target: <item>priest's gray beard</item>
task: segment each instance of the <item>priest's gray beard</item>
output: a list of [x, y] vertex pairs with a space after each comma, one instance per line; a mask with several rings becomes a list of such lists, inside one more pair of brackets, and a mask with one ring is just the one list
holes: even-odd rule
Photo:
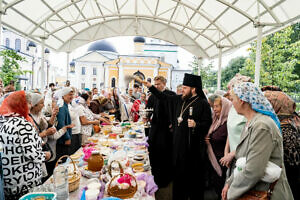
[[181, 99], [182, 97], [182, 101], [183, 99], [185, 101], [191, 98], [192, 97], [192, 93], [190, 90], [189, 93], [185, 95], [182, 95]]

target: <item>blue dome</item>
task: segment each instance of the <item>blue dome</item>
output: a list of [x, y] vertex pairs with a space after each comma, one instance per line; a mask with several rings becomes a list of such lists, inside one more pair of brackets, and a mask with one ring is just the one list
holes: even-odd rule
[[134, 37], [134, 42], [137, 43], [145, 43], [145, 38], [144, 37], [136, 36], [138, 37]]
[[49, 49], [47, 47], [44, 52], [46, 53], [50, 53]]
[[108, 42], [104, 40], [99, 41], [95, 42], [88, 47], [88, 51], [104, 51], [113, 52], [117, 53], [117, 52], [114, 46], [112, 45]]
[[75, 62], [73, 60], [70, 62], [70, 66], [75, 66]]
[[36, 44], [34, 42], [30, 41], [28, 44], [28, 47], [36, 47]]

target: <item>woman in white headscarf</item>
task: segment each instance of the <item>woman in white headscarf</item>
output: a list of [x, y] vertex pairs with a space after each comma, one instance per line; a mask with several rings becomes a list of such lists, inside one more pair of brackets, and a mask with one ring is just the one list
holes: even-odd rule
[[54, 161], [56, 157], [56, 142], [61, 136], [65, 134], [68, 128], [73, 127], [70, 125], [66, 126], [57, 131], [54, 125], [57, 124], [56, 117], [58, 113], [58, 107], [56, 107], [52, 108], [52, 115], [48, 121], [42, 112], [41, 112], [44, 106], [44, 99], [42, 95], [37, 93], [32, 93], [31, 96], [31, 101], [32, 107], [30, 110], [30, 115], [32, 118], [34, 122], [36, 129], [40, 136], [46, 144], [51, 149], [52, 153], [52, 155], [50, 159], [46, 164], [47, 170], [48, 171], [44, 173], [44, 176], [51, 175], [53, 171], [55, 163]]
[[[69, 111], [69, 105], [72, 101], [74, 93], [73, 89], [70, 87], [65, 87], [57, 91], [56, 95], [55, 95], [58, 99], [57, 103], [59, 107], [59, 111], [57, 117], [57, 122], [56, 129], [59, 130], [64, 127], [72, 124], [71, 121], [71, 117]], [[70, 150], [72, 134], [72, 128], [74, 125], [67, 127], [67, 130], [64, 135], [57, 140], [56, 147], [56, 160], [60, 158], [61, 156], [66, 155], [70, 155]]]

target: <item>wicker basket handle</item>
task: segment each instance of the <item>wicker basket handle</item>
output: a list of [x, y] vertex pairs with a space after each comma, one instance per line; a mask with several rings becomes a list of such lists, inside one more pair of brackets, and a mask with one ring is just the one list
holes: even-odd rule
[[71, 157], [67, 155], [63, 155], [65, 156], [61, 156], [57, 161], [55, 167], [57, 167], [59, 163], [59, 160], [60, 162], [63, 158], [67, 158], [71, 159], [73, 166], [73, 173], [75, 171], [76, 167], [75, 163]]
[[123, 167], [122, 166], [120, 162], [116, 160], [113, 160], [110, 164], [108, 168], [109, 175], [112, 177], [111, 169], [112, 167], [112, 163], [117, 162], [120, 170], [121, 175], [123, 173], [124, 173]]
[[136, 192], [137, 190], [137, 182], [136, 178], [132, 175], [127, 173], [120, 173], [120, 174], [113, 177], [109, 183], [108, 188], [109, 191], [111, 187], [111, 184], [115, 178], [116, 179], [119, 175], [121, 177], [125, 175], [129, 175], [135, 182], [136, 183], [134, 188]]

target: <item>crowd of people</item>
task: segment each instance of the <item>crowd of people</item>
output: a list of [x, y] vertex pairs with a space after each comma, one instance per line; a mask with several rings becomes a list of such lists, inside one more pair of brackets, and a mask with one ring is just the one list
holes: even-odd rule
[[[114, 115], [117, 121], [136, 121], [141, 120], [139, 116], [140, 110], [146, 107], [146, 94], [138, 92], [139, 86], [135, 85], [135, 89], [129, 89], [127, 94], [119, 94], [119, 91], [115, 88], [110, 91], [102, 90], [100, 95], [97, 88], [91, 90], [87, 89], [80, 91], [68, 84], [61, 88], [56, 88], [55, 84], [51, 83], [48, 90], [43, 93], [37, 90], [31, 91], [15, 91], [15, 87], [11, 86], [12, 90], [1, 90], [0, 111], [0, 143], [2, 151], [3, 180], [4, 182], [5, 200], [18, 199], [23, 195], [29, 192], [32, 188], [41, 184], [47, 180], [52, 174], [56, 163], [59, 158], [64, 155], [70, 155], [76, 152], [81, 146], [88, 142], [87, 138], [93, 135], [95, 125], [106, 124], [110, 124], [109, 115]], [[129, 92], [135, 90], [135, 92]]]
[[[298, 188], [299, 184], [300, 148], [300, 119], [295, 110], [297, 105], [291, 98], [277, 87], [265, 87], [261, 89], [254, 85], [250, 78], [237, 74], [229, 83], [227, 92], [218, 91], [212, 95], [202, 88], [202, 81], [200, 76], [185, 74], [182, 85], [178, 85], [176, 93], [166, 87], [167, 80], [162, 76], [155, 77], [153, 86], [151, 82], [136, 82], [133, 87], [123, 91], [113, 87], [110, 91], [102, 89], [99, 94], [98, 88], [79, 90], [71, 86], [69, 81], [64, 87], [56, 88], [55, 84], [51, 83], [45, 92], [35, 91], [16, 91], [12, 83], [4, 88], [1, 79], [0, 84], [1, 99], [0, 104], [0, 143], [2, 151], [2, 160], [5, 200], [18, 199], [36, 186], [42, 184], [52, 175], [56, 162], [61, 156], [74, 154], [81, 146], [88, 142], [88, 138], [94, 134], [94, 126], [102, 124], [110, 124], [109, 116], [113, 115], [116, 121], [143, 121], [151, 124], [148, 136], [150, 165], [155, 182], [160, 189], [156, 193], [156, 199], [177, 199], [181, 200], [190, 199], [204, 199], [204, 192], [207, 185], [212, 187], [219, 199], [227, 200], [238, 199], [254, 193], [272, 191], [271, 199], [280, 200], [300, 199]], [[274, 177], [276, 173], [266, 173], [270, 163], [275, 165], [274, 170], [280, 172], [278, 177]], [[154, 111], [145, 115], [140, 114], [148, 107]], [[242, 167], [239, 165], [245, 160]]]

